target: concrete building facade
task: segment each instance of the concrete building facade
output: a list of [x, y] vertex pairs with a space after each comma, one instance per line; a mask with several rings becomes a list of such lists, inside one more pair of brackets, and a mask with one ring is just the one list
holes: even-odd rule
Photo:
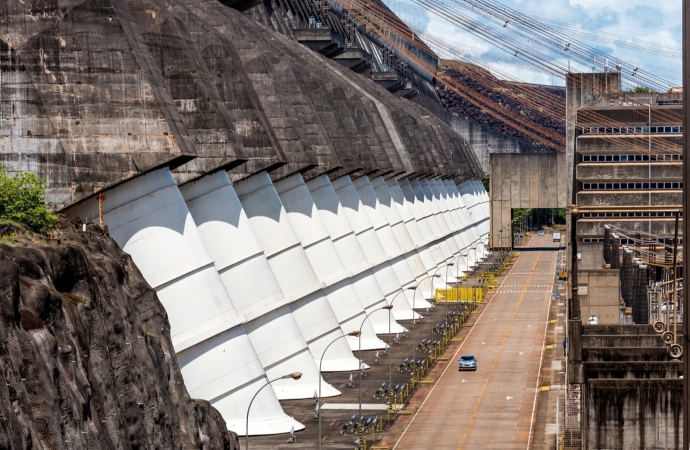
[[586, 209], [578, 218], [577, 233], [579, 242], [603, 242], [604, 224], [630, 231], [654, 235], [662, 239], [673, 238], [675, 213], [680, 209], [683, 185], [682, 174], [682, 144], [683, 134], [681, 93], [631, 93], [622, 90], [618, 72], [601, 74], [570, 74], [568, 78], [568, 112], [575, 117], [574, 137], [568, 150], [573, 159], [575, 204]]

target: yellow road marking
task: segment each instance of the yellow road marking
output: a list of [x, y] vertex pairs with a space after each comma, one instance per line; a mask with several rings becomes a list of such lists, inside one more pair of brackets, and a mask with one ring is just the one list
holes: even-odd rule
[[328, 437], [328, 433], [322, 440], [322, 442], [326, 440]]
[[305, 423], [303, 422], [306, 421], [309, 416], [309, 415], [305, 416], [301, 421], [301, 423]]
[[510, 326], [506, 328], [506, 332], [499, 348], [499, 350], [495, 360], [491, 368], [474, 410], [467, 424], [459, 449], [461, 449], [466, 439], [473, 420], [475, 417], [496, 366], [500, 358], [499, 357], [506, 342], [511, 328], [520, 306], [523, 300], [535, 268], [542, 252], [540, 251], [537, 255], [534, 264], [526, 281], [521, 294], [517, 305], [510, 322]]
[[338, 419], [334, 420], [331, 422], [329, 426], [333, 427], [332, 426], [336, 423], [337, 420]]

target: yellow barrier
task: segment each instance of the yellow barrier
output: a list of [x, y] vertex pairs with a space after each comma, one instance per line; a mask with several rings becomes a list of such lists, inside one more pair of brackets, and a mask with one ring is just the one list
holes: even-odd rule
[[436, 289], [435, 294], [435, 302], [456, 302], [460, 301], [467, 302], [473, 302], [471, 301], [479, 302], [483, 301], [485, 291], [483, 288], [459, 287], [461, 288], [441, 289]]

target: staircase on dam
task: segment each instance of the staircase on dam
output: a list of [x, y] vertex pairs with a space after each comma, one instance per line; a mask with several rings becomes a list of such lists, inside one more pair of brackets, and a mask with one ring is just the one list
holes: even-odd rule
[[[343, 4], [333, 1], [328, 2], [320, 0], [283, 0], [285, 1], [257, 2], [251, 9], [244, 9], [245, 4], [241, 3], [241, 10], [258, 22], [296, 40], [302, 44], [349, 69], [362, 74], [396, 95], [410, 99], [420, 96], [419, 103], [426, 105], [436, 105], [435, 112], [442, 112], [441, 101], [435, 87], [434, 75], [411, 61], [409, 57], [400, 49], [387, 43], [380, 35], [384, 31], [371, 29], [371, 24], [364, 23]], [[415, 44], [400, 40], [397, 45], [419, 58], [434, 69], [439, 63], [439, 57], [417, 36]], [[397, 30], [404, 30], [409, 37], [416, 35], [406, 24], [395, 16], [383, 2], [377, 1], [375, 7], [389, 12], [388, 20], [394, 21]], [[394, 78], [400, 82], [391, 83]]]
[[[385, 349], [377, 334], [388, 332], [389, 314], [379, 308], [393, 302], [391, 329], [405, 332], [397, 320], [411, 320], [428, 307], [436, 289], [456, 281], [443, 270], [450, 263], [469, 272], [488, 256], [489, 198], [480, 180], [484, 174], [469, 144], [426, 109], [392, 92], [419, 88], [400, 72], [397, 87], [386, 88], [253, 19], [249, 3], [234, 3], [232, 9], [213, 0], [175, 0], [164, 4], [147, 0], [105, 0], [97, 4], [78, 1], [57, 9], [46, 3], [8, 2], [0, 41], [2, 63], [0, 130], [4, 137], [1, 163], [11, 174], [29, 170], [46, 179], [48, 204], [72, 218], [106, 224], [110, 234], [133, 260], [166, 309], [177, 359], [190, 396], [208, 400], [223, 416], [229, 428], [240, 434], [271, 434], [303, 429], [303, 424], [284, 413], [279, 400], [339, 396], [339, 389], [324, 382], [318, 369], [331, 372], [359, 370], [361, 364], [354, 353], [361, 343], [347, 334], [362, 328], [362, 349]], [[303, 373], [299, 380], [278, 379], [294, 371]], [[315, 47], [323, 35], [305, 35]], [[320, 51], [339, 43], [333, 35]]]

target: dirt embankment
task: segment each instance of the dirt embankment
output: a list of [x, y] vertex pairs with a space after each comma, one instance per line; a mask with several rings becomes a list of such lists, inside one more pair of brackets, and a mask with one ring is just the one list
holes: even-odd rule
[[0, 449], [239, 449], [236, 435], [228, 431], [220, 414], [205, 401], [191, 399], [184, 385], [171, 342], [167, 315], [155, 292], [146, 282], [128, 255], [99, 226], [90, 226], [88, 231], [82, 233], [80, 225], [61, 218], [60, 228], [52, 240], [12, 225], [0, 225], [0, 394]]

